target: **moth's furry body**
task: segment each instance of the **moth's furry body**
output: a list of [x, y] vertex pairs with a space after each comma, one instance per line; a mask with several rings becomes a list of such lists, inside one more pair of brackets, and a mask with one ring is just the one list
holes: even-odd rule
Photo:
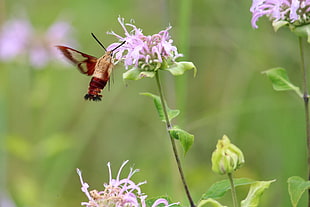
[[84, 97], [85, 101], [86, 100], [100, 101], [102, 96], [101, 91], [106, 85], [110, 78], [111, 73], [114, 66], [113, 62], [112, 51], [108, 51], [101, 57], [97, 59], [97, 58], [78, 51], [74, 49], [64, 46], [56, 46], [64, 55], [71, 62], [76, 65], [80, 72], [87, 75], [92, 76], [92, 78], [89, 84], [88, 93]]

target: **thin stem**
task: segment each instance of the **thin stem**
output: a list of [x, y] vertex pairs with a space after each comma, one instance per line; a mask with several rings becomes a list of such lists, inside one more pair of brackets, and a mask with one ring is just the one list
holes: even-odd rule
[[160, 96], [161, 103], [163, 108], [164, 114], [165, 117], [167, 130], [169, 135], [172, 146], [173, 151], [178, 168], [181, 179], [187, 196], [191, 207], [195, 207], [195, 205], [189, 191], [189, 189], [187, 185], [183, 171], [179, 157], [176, 145], [174, 138], [170, 135], [169, 130], [170, 130], [172, 126], [169, 119], [167, 111], [167, 107], [165, 101], [164, 102], [164, 97], [161, 85], [159, 76], [159, 72], [157, 70], [156, 75], [156, 81]]
[[[306, 126], [306, 132], [307, 144], [308, 162], [308, 180], [310, 180], [310, 128], [309, 109], [309, 97], [308, 88], [307, 77], [307, 73], [305, 65], [304, 52], [303, 48], [302, 39], [303, 38], [299, 37], [299, 47], [300, 53], [301, 69], [303, 78], [302, 80], [303, 94], [304, 106], [305, 110]], [[310, 188], [308, 191], [308, 207], [310, 207]]]
[[233, 180], [232, 173], [229, 173], [227, 174], [230, 182], [231, 188], [231, 192], [232, 196], [233, 204], [234, 207], [238, 207], [238, 204], [236, 192]]

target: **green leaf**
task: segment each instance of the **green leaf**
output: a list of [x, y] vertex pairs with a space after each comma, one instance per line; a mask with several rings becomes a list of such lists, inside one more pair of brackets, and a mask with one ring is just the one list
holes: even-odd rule
[[19, 159], [23, 161], [29, 161], [35, 158], [36, 154], [37, 153], [33, 150], [33, 146], [30, 143], [25, 137], [13, 135], [11, 135], [6, 139], [8, 140], [6, 144], [7, 144], [6, 149], [10, 153], [15, 156]]
[[165, 69], [165, 70], [169, 71], [172, 75], [176, 76], [183, 75], [185, 71], [194, 69], [194, 77], [196, 76], [197, 70], [195, 66], [192, 62], [176, 62], [176, 63], [169, 67]]
[[[158, 113], [161, 120], [161, 121], [166, 122], [166, 120], [162, 104], [161, 103], [160, 97], [156, 95], [149, 93], [140, 93], [140, 95], [144, 95], [147, 96], [152, 97], [156, 108]], [[174, 118], [178, 116], [180, 112], [179, 110], [175, 110], [171, 109], [167, 106], [166, 102], [165, 102], [167, 110], [168, 116], [169, 121], [170, 121]]]
[[[205, 200], [201, 200], [197, 206], [198, 207], [209, 207], [207, 206], [216, 207], [228, 207], [226, 206], [221, 205], [218, 201], [217, 201], [211, 198]], [[212, 205], [207, 205], [207, 204], [211, 204]]]
[[124, 73], [123, 74], [123, 79], [126, 80], [124, 79], [131, 80], [139, 80], [146, 77], [151, 78], [153, 78], [155, 76], [155, 72], [149, 71], [143, 71], [137, 68], [133, 68], [129, 70]]
[[276, 180], [271, 180], [269, 181], [257, 181], [251, 185], [249, 192], [246, 198], [242, 201], [241, 202], [241, 207], [254, 207], [258, 206], [259, 202], [259, 200], [266, 189], [269, 188], [270, 184]]
[[302, 195], [306, 190], [310, 188], [310, 181], [306, 181], [302, 178], [297, 176], [292, 176], [294, 177], [290, 177], [287, 182], [288, 182], [288, 189], [291, 201], [293, 207], [297, 207], [297, 205]]
[[189, 149], [192, 145], [194, 141], [194, 135], [191, 134], [175, 126], [173, 128], [169, 130], [170, 135], [175, 139], [179, 140], [183, 148], [184, 152], [185, 155]]
[[293, 32], [298, 36], [301, 37], [305, 37], [307, 38], [307, 42], [310, 43], [310, 25], [309, 24], [305, 25], [296, 27], [292, 27], [291, 30]]
[[274, 21], [272, 24], [273, 27], [275, 32], [279, 31], [277, 30], [284, 26], [288, 25], [290, 23], [287, 21], [279, 20], [281, 21]]
[[275, 68], [268, 70], [261, 73], [268, 75], [266, 76], [271, 80], [274, 90], [278, 91], [282, 91], [293, 90], [301, 97], [302, 97], [302, 94], [299, 88], [291, 83], [289, 80], [288, 76], [285, 69], [281, 68]]
[[[229, 180], [227, 179], [228, 180], [223, 180], [215, 183], [211, 186], [205, 194], [203, 194], [201, 200], [204, 200], [210, 198], [217, 199], [222, 197], [227, 191], [231, 189], [231, 186]], [[234, 185], [235, 187], [252, 184], [257, 182], [247, 178], [237, 178], [239, 179], [234, 179]]]

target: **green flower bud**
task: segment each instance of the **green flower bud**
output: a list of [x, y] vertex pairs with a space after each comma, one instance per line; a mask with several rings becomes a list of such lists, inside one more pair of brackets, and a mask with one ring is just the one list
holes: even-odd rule
[[222, 139], [218, 141], [216, 148], [216, 149], [212, 154], [212, 169], [213, 171], [222, 175], [224, 174], [231, 173], [241, 167], [244, 163], [244, 157], [242, 151], [236, 146], [232, 144], [231, 143], [229, 139], [225, 134]]

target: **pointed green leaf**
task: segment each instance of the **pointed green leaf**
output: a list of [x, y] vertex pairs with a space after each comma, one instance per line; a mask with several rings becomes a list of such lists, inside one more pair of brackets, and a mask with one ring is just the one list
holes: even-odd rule
[[123, 79], [126, 80], [124, 79], [131, 80], [139, 80], [146, 77], [153, 78], [155, 76], [155, 72], [149, 71], [143, 71], [137, 68], [133, 68], [129, 70], [128, 70], [124, 73], [123, 74]]
[[297, 207], [297, 205], [302, 195], [306, 190], [310, 188], [310, 181], [306, 181], [302, 178], [297, 176], [293, 176], [288, 179], [288, 189], [291, 201], [293, 207]]
[[171, 129], [169, 131], [170, 135], [175, 139], [179, 140], [183, 148], [184, 152], [185, 155], [189, 149], [192, 145], [194, 141], [194, 135], [191, 134], [175, 126]]
[[211, 198], [205, 200], [201, 200], [197, 206], [198, 207], [228, 207], [226, 206], [221, 205], [218, 201], [217, 201]]
[[194, 69], [194, 76], [196, 76], [197, 70], [195, 66], [192, 62], [176, 62], [176, 63], [166, 69], [165, 70], [169, 71], [172, 75], [176, 76], [183, 75], [185, 71]]
[[[160, 97], [156, 95], [149, 93], [140, 93], [140, 95], [144, 95], [147, 96], [152, 97], [156, 108], [160, 118], [163, 122], [166, 122], [166, 120], [162, 104], [161, 103]], [[166, 103], [166, 105], [168, 116], [169, 121], [170, 121], [174, 118], [178, 116], [180, 112], [179, 110], [174, 110], [169, 108]]]
[[277, 30], [284, 26], [289, 24], [289, 22], [281, 20], [279, 21], [274, 21], [272, 24], [273, 27], [275, 32], [279, 31]]
[[310, 25], [308, 24], [306, 25], [295, 27], [294, 26], [291, 30], [298, 36], [301, 37], [305, 37], [307, 38], [307, 42], [310, 43]]
[[291, 83], [289, 80], [288, 76], [285, 69], [281, 68], [275, 68], [268, 70], [261, 73], [268, 75], [266, 76], [271, 80], [274, 90], [278, 91], [282, 91], [293, 90], [301, 97], [302, 97], [302, 94], [299, 88]]
[[[227, 191], [231, 189], [231, 186], [229, 180], [223, 180], [213, 184], [207, 191], [205, 194], [203, 194], [201, 199], [204, 200], [210, 198], [217, 199], [222, 197]], [[234, 179], [234, 185], [235, 187], [252, 184], [257, 182], [247, 178], [237, 178], [239, 179]]]
[[269, 188], [270, 184], [276, 180], [271, 180], [269, 181], [257, 181], [251, 185], [249, 192], [246, 198], [241, 203], [241, 207], [254, 207], [258, 206], [259, 202], [260, 199], [262, 195], [267, 188]]

